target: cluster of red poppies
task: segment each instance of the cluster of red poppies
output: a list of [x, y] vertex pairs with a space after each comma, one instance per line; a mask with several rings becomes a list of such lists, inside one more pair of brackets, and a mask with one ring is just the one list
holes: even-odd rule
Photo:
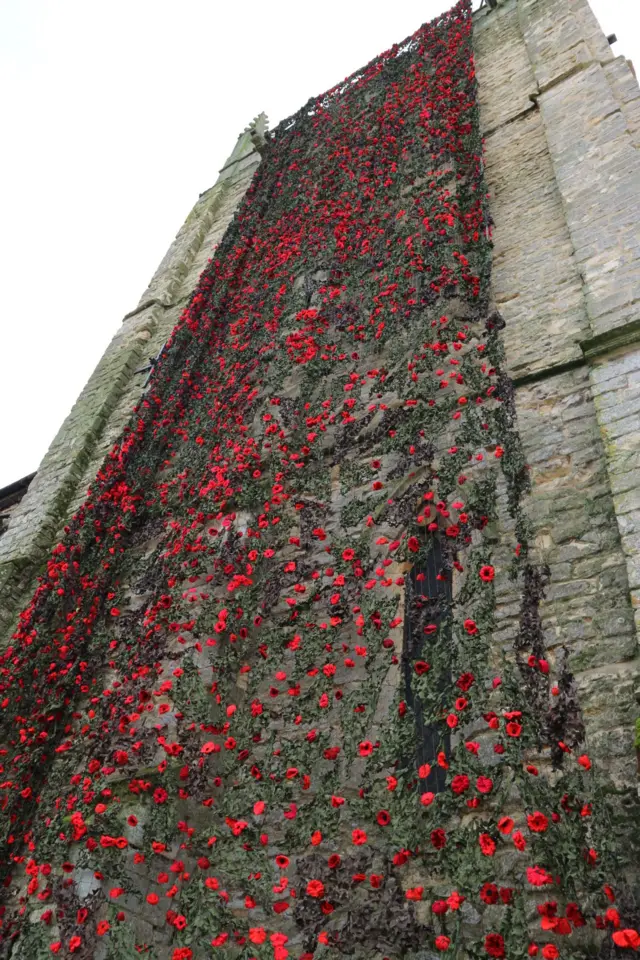
[[[575, 929], [609, 930], [618, 947], [638, 948], [638, 936], [618, 911], [606, 874], [614, 857], [588, 757], [562, 728], [566, 674], [556, 682], [542, 640], [523, 500], [528, 483], [500, 341], [501, 319], [490, 310], [491, 230], [479, 132], [469, 0], [455, 7], [301, 110], [271, 133], [254, 181], [163, 353], [146, 394], [52, 557], [0, 666], [2, 871], [9, 904], [0, 908], [2, 940], [22, 939], [21, 955], [92, 954], [99, 939], [118, 957], [135, 941], [137, 952], [180, 960], [216, 955], [242, 958], [410, 957], [425, 948], [493, 957], [570, 957]], [[525, 586], [518, 652], [505, 658], [494, 645], [495, 580], [510, 564]], [[502, 484], [508, 520], [496, 558], [492, 557]], [[538, 888], [555, 897], [530, 921]]]

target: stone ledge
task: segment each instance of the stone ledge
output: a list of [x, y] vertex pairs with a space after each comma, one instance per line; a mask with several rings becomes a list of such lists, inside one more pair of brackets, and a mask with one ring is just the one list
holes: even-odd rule
[[122, 322], [123, 323], [148, 309], [157, 306], [164, 310], [172, 309], [179, 306], [183, 303], [186, 303], [188, 298], [183, 296], [174, 301], [166, 302], [157, 298], [151, 298], [142, 302], [133, 310], [129, 312], [123, 317]]
[[535, 93], [530, 95], [530, 106], [522, 110], [516, 114], [507, 118], [507, 119], [487, 130], [483, 132], [483, 138], [486, 138], [492, 135], [499, 130], [527, 116], [538, 107], [537, 98], [539, 94]]
[[623, 325], [612, 329], [588, 339], [580, 342], [580, 346], [586, 361], [612, 352], [617, 349], [640, 341], [640, 319], [634, 319]]
[[581, 355], [562, 363], [552, 364], [526, 374], [513, 376], [512, 381], [516, 388], [541, 381], [586, 365], [619, 349], [640, 342], [640, 319], [636, 319], [606, 332], [579, 342]]
[[586, 362], [584, 356], [578, 356], [573, 359], [560, 363], [547, 366], [528, 374], [512, 377], [513, 383], [516, 388], [542, 381], [575, 369], [584, 366]]
[[558, 86], [567, 80], [595, 65], [605, 68], [612, 61], [602, 61], [596, 58], [578, 63], [560, 75], [540, 86], [537, 92], [534, 96], [537, 98]]
[[[228, 162], [220, 169], [219, 174], [221, 175], [227, 171], [232, 167], [242, 162], [244, 167], [250, 165], [244, 162], [252, 158], [252, 162], [260, 163], [260, 156], [258, 151], [254, 149], [249, 153], [241, 157], [239, 157]], [[203, 196], [206, 194], [202, 194], [199, 196]]]

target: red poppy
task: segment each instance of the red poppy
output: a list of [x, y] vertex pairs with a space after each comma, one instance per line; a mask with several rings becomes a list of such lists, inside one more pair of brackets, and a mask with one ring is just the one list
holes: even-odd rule
[[489, 777], [483, 776], [479, 776], [476, 781], [476, 787], [478, 791], [482, 794], [488, 794], [492, 791], [493, 787], [493, 781]]
[[[6, 816], [15, 845], [27, 838], [26, 893], [44, 904], [56, 891], [42, 879], [82, 841], [99, 882], [101, 859], [129, 861], [128, 837], [115, 836], [118, 814], [167, 865], [153, 882], [187, 913], [166, 912], [167, 924], [194, 929], [194, 904], [179, 895], [192, 867], [175, 858], [190, 850], [212, 905], [242, 903], [247, 911], [274, 891], [272, 923], [302, 897], [312, 911], [299, 932], [309, 960], [314, 949], [336, 945], [340, 924], [320, 930], [334, 909], [319, 878], [342, 864], [318, 849], [368, 813], [390, 841], [385, 854], [405, 875], [440, 815], [447, 824], [454, 805], [480, 813], [495, 784], [479, 773], [480, 743], [437, 753], [434, 770], [452, 768], [449, 793], [422, 792], [430, 764], [405, 765], [415, 712], [406, 700], [395, 703], [379, 732], [375, 712], [389, 664], [401, 667], [401, 641], [388, 634], [404, 623], [394, 606], [407, 572], [391, 564], [395, 555], [413, 560], [427, 545], [419, 530], [447, 539], [445, 564], [465, 573], [454, 549], [490, 543], [483, 532], [496, 510], [488, 451], [502, 457], [511, 427], [500, 410], [502, 370], [492, 345], [493, 318], [475, 332], [467, 317], [482, 315], [489, 288], [491, 231], [477, 117], [470, 0], [459, 0], [453, 12], [421, 30], [399, 58], [395, 47], [268, 139], [264, 161], [222, 245], [205, 270], [124, 433], [104, 461], [87, 500], [66, 528], [0, 667], [0, 710], [6, 710], [0, 772], [9, 777]], [[538, 773], [512, 741], [524, 735], [522, 713], [482, 713], [490, 706], [522, 701], [511, 663], [502, 679], [482, 663], [482, 691], [473, 698], [474, 674], [447, 672], [444, 623], [424, 603], [415, 625], [425, 644], [409, 661], [415, 697], [442, 730], [487, 720], [497, 773]], [[457, 606], [453, 642], [461, 638], [458, 670], [486, 659], [477, 635], [492, 621], [494, 566], [471, 557], [470, 607]], [[572, 858], [560, 843], [552, 874], [515, 853], [528, 845], [511, 818], [489, 809], [470, 820], [485, 857], [497, 855], [497, 836], [513, 834], [514, 849], [503, 866], [538, 888], [554, 883]], [[163, 527], [161, 577], [135, 616], [121, 598], [146, 522], [157, 514]], [[220, 878], [207, 875], [217, 857], [199, 857], [198, 828], [183, 801], [210, 806], [227, 825], [219, 841], [243, 856], [244, 890], [220, 860]], [[588, 794], [557, 804], [557, 782], [540, 771], [535, 793], [547, 816], [529, 806], [528, 829], [536, 835], [598, 813]], [[233, 923], [233, 910], [212, 945], [249, 954], [248, 942], [278, 960], [298, 952], [281, 931]], [[332, 764], [359, 744], [369, 773], [345, 798], [334, 794], [342, 774], [310, 773], [319, 754]], [[462, 849], [469, 833], [452, 826], [451, 842], [442, 828], [430, 833], [432, 848], [451, 852], [460, 883], [478, 851]], [[442, 919], [430, 934], [433, 951], [451, 949], [443, 915], [461, 907], [464, 896], [443, 894], [431, 907]], [[348, 510], [316, 486], [330, 468], [324, 455], [335, 444]], [[55, 799], [37, 795], [57, 755], [70, 750], [71, 772]], [[136, 819], [109, 780], [125, 765], [138, 768], [128, 785], [141, 810], [150, 802], [151, 817]], [[554, 936], [585, 923], [578, 904], [539, 915]], [[346, 875], [375, 892], [388, 880], [377, 871], [380, 849], [370, 862], [349, 863]], [[515, 893], [488, 881], [494, 862], [474, 880], [483, 903], [510, 903]], [[413, 468], [413, 488], [379, 498], [380, 515], [366, 515], [371, 486], [381, 491]], [[301, 871], [291, 890], [286, 873], [311, 845], [322, 870]], [[396, 346], [408, 349], [406, 377], [377, 364]], [[347, 712], [338, 740], [321, 721], [342, 698]], [[429, 454], [441, 424], [454, 415], [453, 446]], [[45, 824], [59, 844], [53, 868], [42, 863]], [[507, 956], [501, 934], [479, 934], [489, 956]], [[619, 914], [612, 905], [595, 923], [621, 934]], [[351, 691], [336, 689], [341, 669], [353, 676], [367, 657]], [[544, 677], [550, 667], [541, 650], [531, 656], [531, 670]], [[282, 871], [275, 884], [266, 865], [280, 841], [286, 845], [272, 864]], [[52, 725], [46, 691], [65, 708]], [[167, 948], [174, 960], [193, 960], [191, 947]], [[426, 487], [417, 520], [410, 501], [421, 483]], [[514, 952], [524, 954], [529, 941], [509, 930]], [[425, 660], [430, 640], [444, 687]], [[405, 812], [417, 799], [424, 808], [412, 826]], [[433, 900], [421, 887], [410, 887], [407, 898]], [[577, 848], [574, 855], [596, 864], [596, 851]], [[96, 669], [102, 658], [109, 671], [104, 691]], [[237, 677], [248, 696], [230, 703]], [[142, 773], [157, 747], [165, 758]], [[297, 397], [287, 385], [293, 371], [301, 387]], [[457, 188], [447, 188], [448, 168], [457, 171]], [[354, 845], [367, 841], [365, 830], [353, 830]], [[456, 939], [454, 952], [479, 949]], [[386, 785], [390, 810], [377, 808]], [[359, 740], [375, 731], [383, 746]], [[78, 924], [87, 923], [86, 908], [76, 906]], [[97, 756], [81, 760], [84, 740]], [[426, 174], [406, 193], [416, 169]], [[320, 280], [313, 262], [330, 267]], [[272, 840], [259, 822], [268, 815]], [[74, 931], [63, 923], [64, 945]], [[527, 541], [515, 548], [526, 559]]]
[[451, 783], [451, 787], [454, 794], [458, 795], [464, 792], [468, 789], [470, 781], [468, 776], [464, 774], [459, 774], [454, 776]]
[[585, 919], [577, 903], [569, 902], [566, 906], [565, 912], [568, 920], [576, 927], [583, 927], [586, 923]]
[[494, 933], [490, 933], [485, 936], [484, 947], [486, 952], [491, 956], [497, 958], [501, 958], [505, 957], [505, 947], [503, 938], [500, 934]]
[[493, 856], [496, 849], [496, 843], [490, 835], [486, 833], [482, 833], [479, 837], [479, 844], [483, 855], [488, 856]]
[[494, 904], [498, 902], [499, 894], [498, 888], [494, 883], [486, 882], [480, 890], [480, 897], [486, 904]]
[[393, 864], [396, 866], [401, 866], [409, 861], [410, 855], [410, 850], [402, 850], [393, 855]]
[[615, 932], [612, 935], [613, 942], [620, 948], [627, 949], [640, 950], [640, 932], [630, 928], [626, 928]]
[[534, 813], [527, 815], [527, 822], [529, 827], [532, 832], [541, 833], [547, 830], [549, 821], [547, 817], [539, 811], [535, 811]]
[[518, 850], [523, 851], [526, 847], [527, 843], [525, 838], [520, 831], [515, 831], [512, 838], [514, 845]]
[[446, 835], [444, 829], [438, 828], [431, 832], [430, 839], [432, 844], [435, 849], [442, 849], [446, 844]]
[[527, 877], [527, 881], [534, 886], [541, 886], [553, 883], [553, 877], [542, 868], [536, 865], [532, 867], [528, 867], [526, 871]]
[[458, 891], [453, 891], [447, 899], [447, 903], [450, 909], [454, 911], [460, 909], [466, 898], [462, 895], [457, 892]]

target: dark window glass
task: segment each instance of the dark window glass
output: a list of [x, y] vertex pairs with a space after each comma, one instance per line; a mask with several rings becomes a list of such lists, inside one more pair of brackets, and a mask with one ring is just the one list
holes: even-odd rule
[[[439, 642], [440, 630], [432, 637], [424, 634], [423, 626], [430, 623], [439, 624], [443, 619], [443, 615], [451, 600], [451, 589], [450, 572], [444, 574], [442, 549], [439, 540], [434, 538], [426, 561], [414, 565], [409, 576], [405, 599], [403, 667], [406, 701], [413, 710], [416, 724], [416, 767], [428, 762], [432, 768], [428, 777], [420, 780], [421, 791], [439, 792], [445, 788], [446, 771], [437, 765], [437, 755], [441, 751], [450, 756], [450, 734], [443, 724], [425, 722], [422, 704], [412, 691], [411, 681], [415, 662], [422, 659], [430, 663], [429, 650], [431, 644]], [[439, 677], [433, 676], [432, 682], [444, 693], [450, 679], [447, 673]]]

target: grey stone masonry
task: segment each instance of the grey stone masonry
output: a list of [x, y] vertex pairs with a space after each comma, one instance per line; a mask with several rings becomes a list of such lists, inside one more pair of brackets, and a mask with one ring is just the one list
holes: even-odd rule
[[[585, 0], [571, 0], [562, 6], [550, 0], [520, 0], [519, 15], [524, 40], [539, 92], [538, 100], [556, 181], [563, 203], [577, 266], [583, 280], [586, 307], [593, 336], [601, 334], [636, 318], [640, 296], [640, 159], [635, 140], [639, 92], [630, 68], [622, 58], [613, 62], [611, 50]], [[554, 28], [549, 30], [549, 7], [554, 9]]]
[[640, 363], [640, 343], [631, 348], [623, 348], [617, 352], [597, 359], [590, 372], [592, 390], [603, 440], [615, 511], [626, 561], [628, 580], [637, 629], [640, 635]]
[[[484, 9], [475, 16], [475, 45], [487, 173], [494, 224], [493, 293], [506, 322], [505, 339], [509, 368], [517, 384], [517, 409], [534, 482], [531, 507], [540, 558], [551, 564], [552, 580], [543, 612], [550, 650], [566, 646], [579, 683], [591, 749], [620, 786], [635, 779], [634, 736], [640, 685], [640, 371], [640, 90], [628, 61], [615, 57], [586, 0], [503, 0], [494, 11]], [[502, 596], [500, 639], [512, 637], [516, 610], [509, 590]]]

